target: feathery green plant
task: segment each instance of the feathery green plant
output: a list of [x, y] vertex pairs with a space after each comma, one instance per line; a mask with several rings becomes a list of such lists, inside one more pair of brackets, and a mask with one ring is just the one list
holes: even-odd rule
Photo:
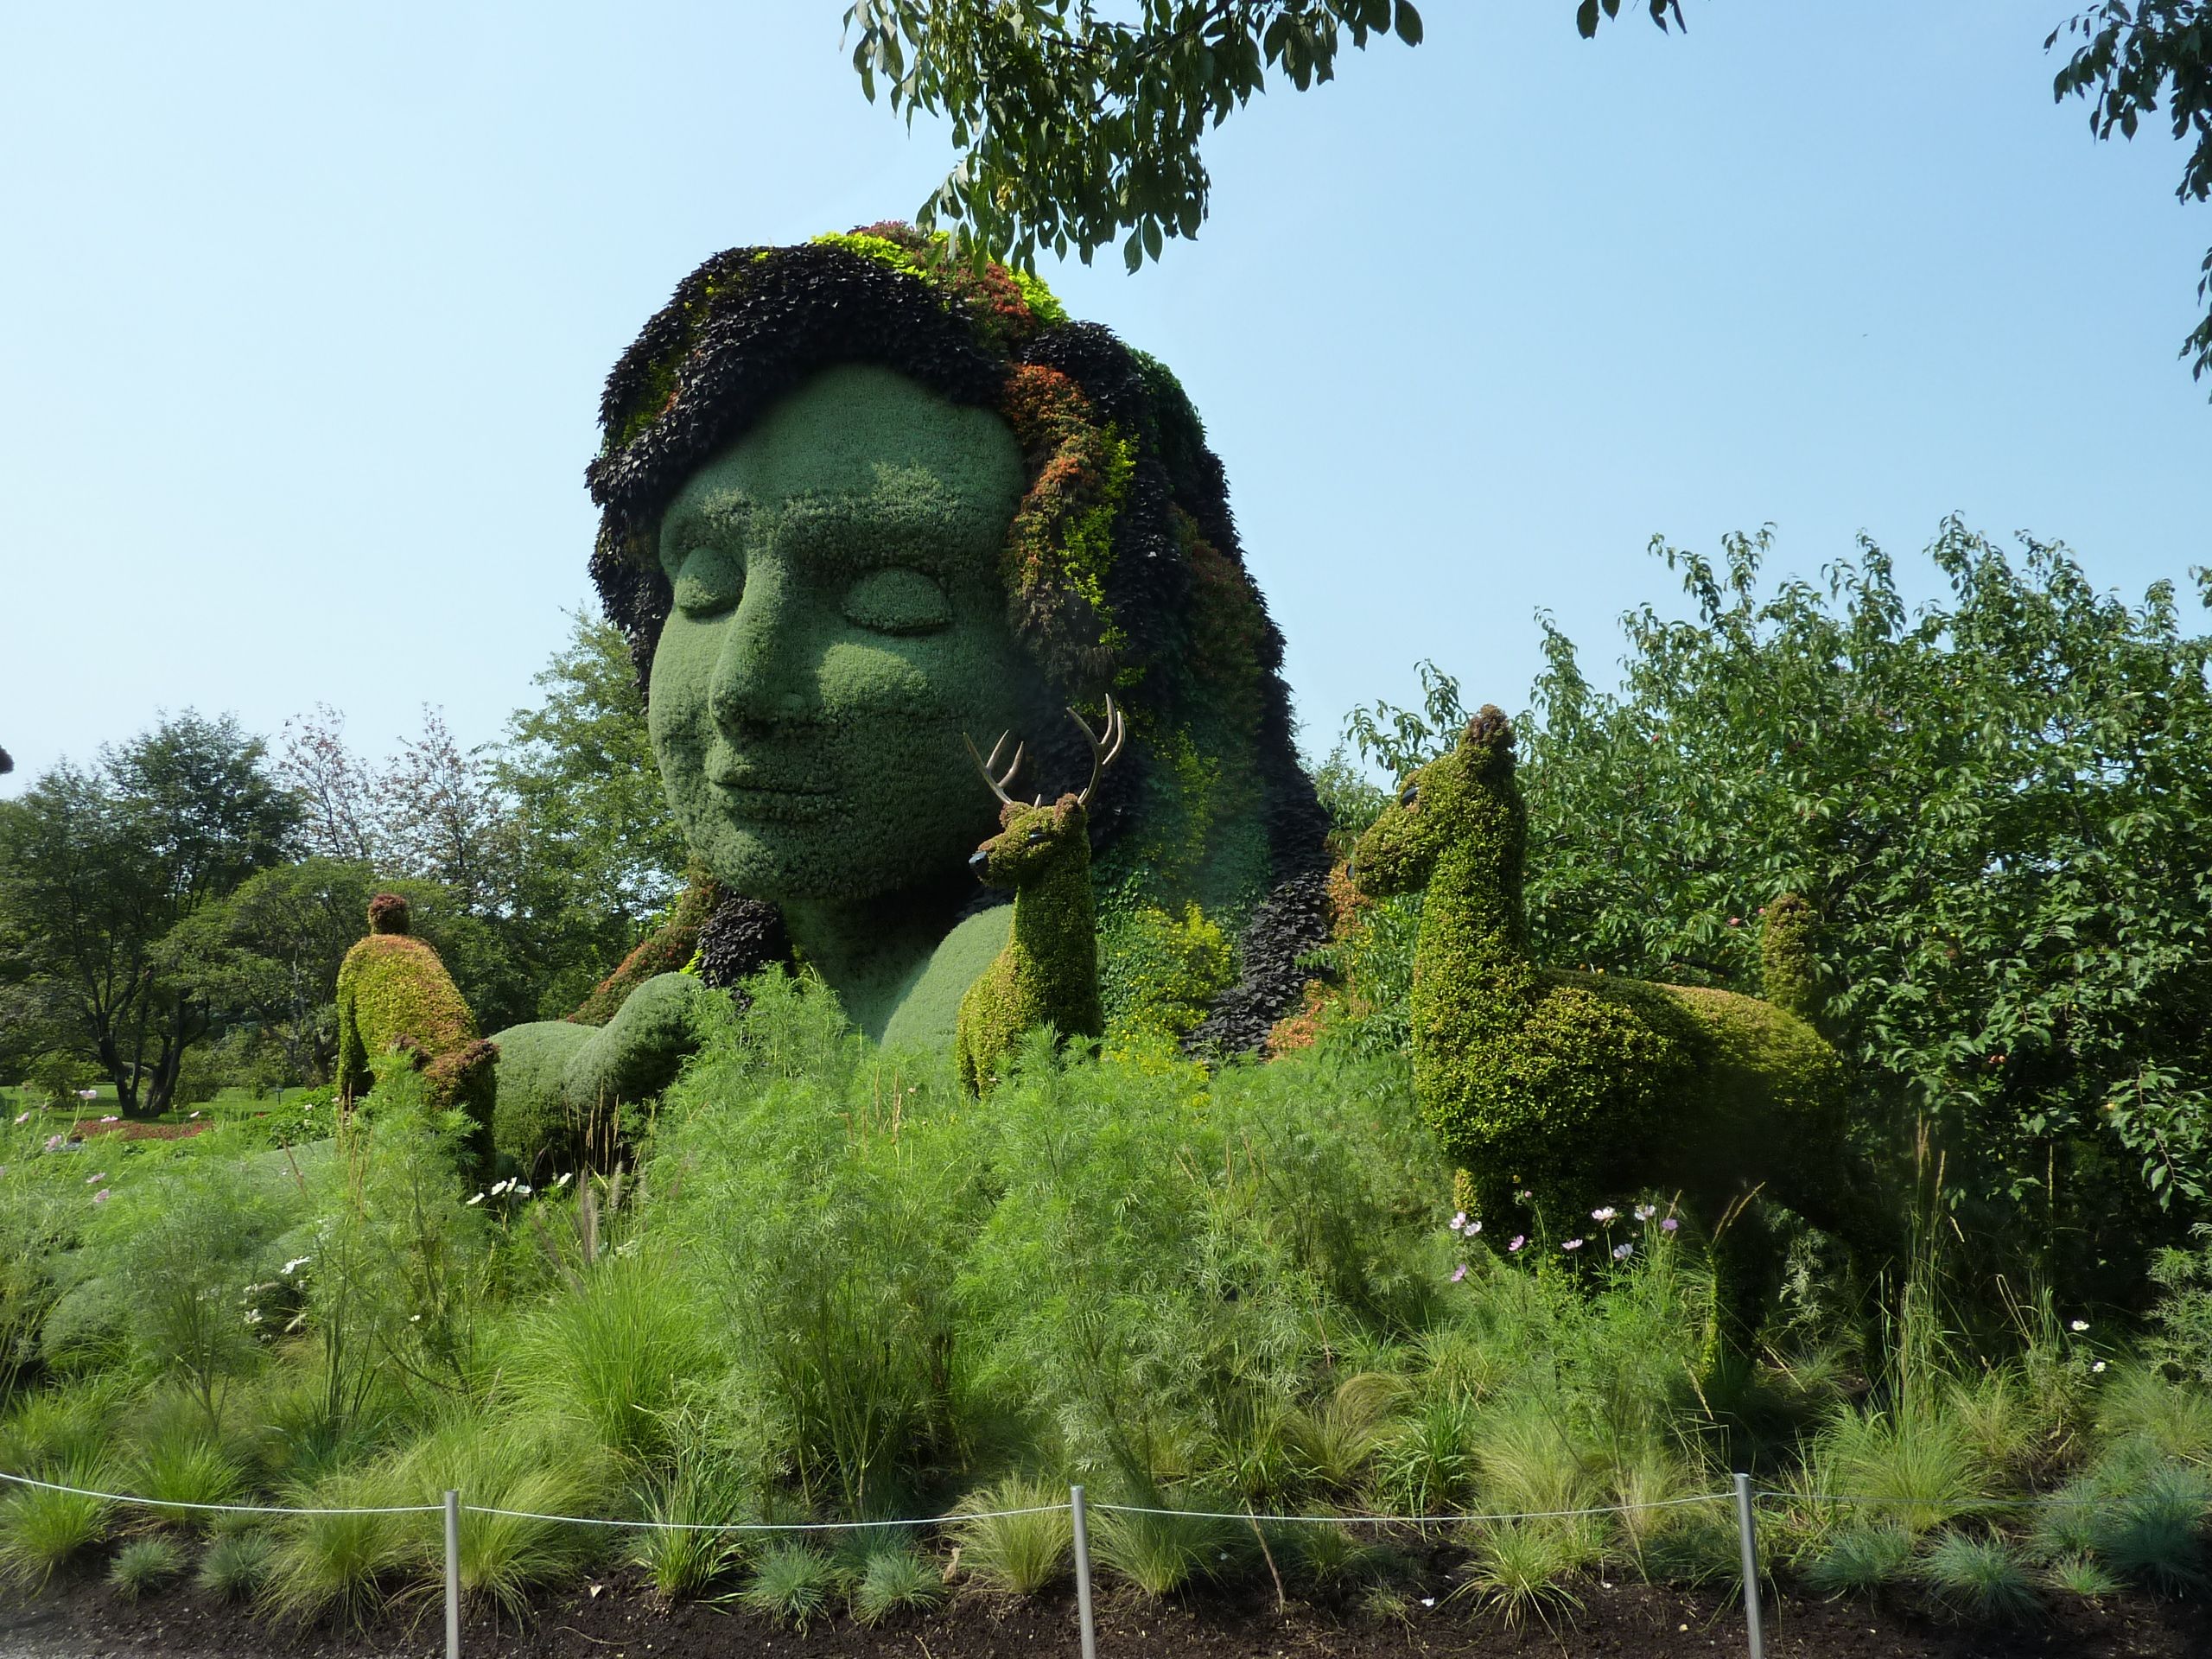
[[977, 1589], [1027, 1597], [1047, 1587], [1066, 1572], [1072, 1542], [1072, 1517], [1066, 1507], [1067, 1490], [1015, 1473], [977, 1491], [961, 1502], [953, 1532], [962, 1567]]

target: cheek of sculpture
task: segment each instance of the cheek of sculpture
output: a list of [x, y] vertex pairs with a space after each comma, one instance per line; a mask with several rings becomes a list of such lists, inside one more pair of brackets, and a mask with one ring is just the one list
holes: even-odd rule
[[966, 751], [963, 733], [985, 742], [1029, 718], [1039, 689], [1007, 627], [996, 563], [1020, 482], [1019, 454], [997, 416], [950, 406], [887, 372], [852, 369], [824, 375], [696, 474], [664, 518], [663, 561], [676, 585], [677, 605], [662, 632], [652, 670], [650, 728], [669, 799], [694, 851], [730, 889], [766, 899], [873, 897], [959, 871], [991, 823], [995, 806]]

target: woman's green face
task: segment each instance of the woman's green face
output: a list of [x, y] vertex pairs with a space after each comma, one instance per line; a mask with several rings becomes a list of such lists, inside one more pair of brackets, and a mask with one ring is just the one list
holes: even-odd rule
[[650, 728], [668, 798], [692, 848], [721, 883], [748, 896], [775, 900], [887, 894], [957, 868], [995, 823], [995, 803], [967, 753], [963, 734], [983, 747], [1038, 707], [1040, 687], [1010, 634], [998, 560], [1024, 481], [1019, 449], [1007, 424], [991, 411], [953, 405], [893, 370], [848, 365], [820, 372], [693, 475], [662, 518], [658, 550], [675, 595], [652, 666]]

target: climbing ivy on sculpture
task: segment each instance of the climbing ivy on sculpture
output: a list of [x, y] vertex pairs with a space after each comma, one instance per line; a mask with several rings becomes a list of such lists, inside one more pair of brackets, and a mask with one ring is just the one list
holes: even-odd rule
[[1602, 1200], [1639, 1191], [1680, 1192], [1690, 1213], [1711, 1230], [1723, 1336], [1739, 1340], [1755, 1330], [1778, 1263], [1755, 1193], [1764, 1192], [1845, 1242], [1868, 1270], [1879, 1270], [1894, 1250], [1890, 1217], [1846, 1141], [1840, 1060], [1804, 1017], [1814, 990], [1807, 950], [1811, 910], [1794, 899], [1773, 907], [1766, 960], [1784, 1007], [1721, 990], [1664, 985], [1541, 967], [1529, 957], [1523, 892], [1528, 817], [1516, 784], [1511, 728], [1498, 709], [1486, 706], [1470, 721], [1452, 750], [1415, 772], [1358, 843], [1351, 862], [1357, 884], [1370, 895], [1423, 891], [1410, 1008], [1415, 1093], [1492, 1238], [1533, 1230], [1530, 1205], [1569, 1224]]
[[341, 1098], [349, 1102], [365, 1095], [395, 1058], [423, 1075], [429, 1104], [437, 1110], [461, 1109], [476, 1125], [471, 1148], [481, 1170], [491, 1168], [497, 1046], [478, 1038], [474, 1017], [434, 947], [411, 935], [411, 912], [404, 897], [387, 893], [376, 895], [368, 904], [369, 934], [349, 949], [340, 967], [335, 995], [340, 1029], [335, 1084]]

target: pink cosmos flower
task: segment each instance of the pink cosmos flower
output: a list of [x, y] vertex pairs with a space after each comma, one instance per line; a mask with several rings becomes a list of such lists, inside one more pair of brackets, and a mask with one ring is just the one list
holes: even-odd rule
[[28, 1122], [31, 1116], [31, 1111], [26, 1110], [16, 1116], [13, 1121], [16, 1126], [20, 1126]]
[[1678, 1219], [1673, 1217], [1668, 1217], [1661, 1222], [1662, 1230], [1666, 1232], [1671, 1234], [1677, 1230], [1680, 1224]]
[[1560, 1246], [1564, 1252], [1572, 1252], [1579, 1250], [1583, 1245], [1586, 1241], [1580, 1237], [1567, 1241]]
[[1632, 1243], [1624, 1243], [1612, 1249], [1611, 1257], [1616, 1262], [1624, 1262], [1632, 1255], [1635, 1248]]
[[1510, 1241], [1508, 1248], [1510, 1253], [1520, 1253], [1526, 1243], [1525, 1236], [1516, 1235]]
[[1636, 1221], [1648, 1223], [1656, 1213], [1656, 1206], [1648, 1204], [1636, 1205], [1633, 1212]]
[[1450, 1230], [1455, 1232], [1459, 1232], [1465, 1224], [1468, 1218], [1465, 1211], [1459, 1211], [1455, 1213], [1447, 1224]]
[[93, 1195], [92, 1201], [96, 1204], [103, 1204], [108, 1201], [111, 1196], [111, 1190], [104, 1188]]
[[1450, 1277], [1450, 1282], [1455, 1284], [1463, 1281], [1468, 1273], [1469, 1269], [1466, 1264], [1462, 1263], [1455, 1270]]
[[1602, 1224], [1609, 1224], [1618, 1217], [1618, 1211], [1614, 1207], [1608, 1205], [1593, 1210], [1591, 1213], [1592, 1219]]

